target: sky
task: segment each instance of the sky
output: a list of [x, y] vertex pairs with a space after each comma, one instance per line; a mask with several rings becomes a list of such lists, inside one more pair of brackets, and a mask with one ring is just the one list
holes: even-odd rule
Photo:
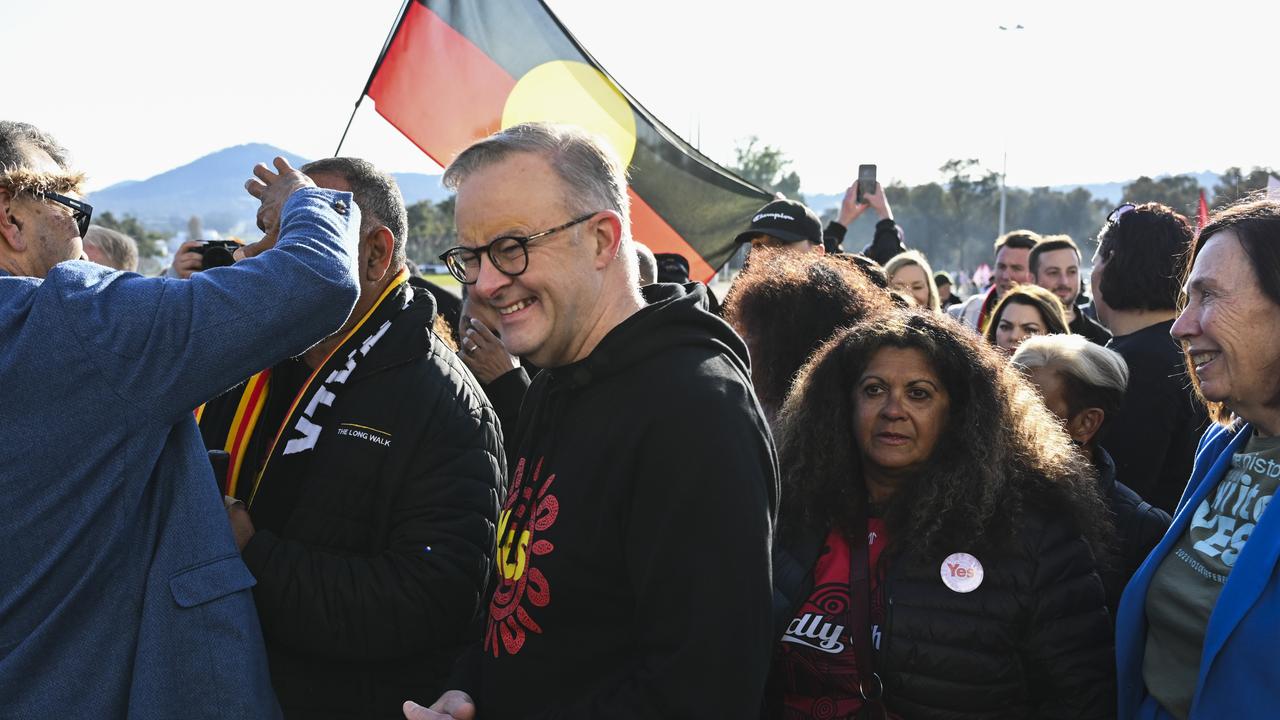
[[[662, 121], [720, 163], [732, 163], [734, 147], [752, 134], [787, 153], [806, 193], [836, 193], [851, 184], [860, 163], [877, 163], [880, 178], [913, 184], [941, 180], [938, 168], [951, 158], [976, 158], [990, 171], [1006, 166], [1009, 185], [1028, 186], [1117, 181], [1144, 175], [1280, 165], [1280, 144], [1272, 134], [1280, 113], [1280, 94], [1265, 88], [1274, 76], [1273, 36], [1280, 4], [1261, 2], [1042, 1], [972, 0], [943, 2], [827, 0], [777, 2], [709, 0], [546, 0], [551, 8], [612, 76]], [[201, 3], [146, 0], [37, 2], [8, 0], [0, 37], [8, 62], [0, 118], [31, 122], [54, 134], [89, 175], [89, 190], [149, 177], [230, 145], [261, 141], [309, 158], [331, 156], [400, 7], [402, 0], [223, 0]], [[383, 120], [366, 98], [355, 117], [342, 154], [365, 157], [388, 171], [437, 173], [441, 169]]]

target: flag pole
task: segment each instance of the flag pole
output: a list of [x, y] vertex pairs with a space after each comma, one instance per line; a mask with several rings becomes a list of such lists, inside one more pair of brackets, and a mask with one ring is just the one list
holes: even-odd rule
[[337, 158], [340, 154], [341, 148], [345, 140], [365, 94], [362, 93], [359, 99], [356, 101], [355, 106], [343, 132], [340, 140], [333, 156]]
[[356, 102], [350, 117], [333, 156], [338, 156], [363, 99], [366, 95], [378, 70], [383, 62], [391, 44], [397, 32], [400, 28], [406, 15], [408, 5], [413, 0], [404, 0], [395, 21], [383, 44], [377, 59]]

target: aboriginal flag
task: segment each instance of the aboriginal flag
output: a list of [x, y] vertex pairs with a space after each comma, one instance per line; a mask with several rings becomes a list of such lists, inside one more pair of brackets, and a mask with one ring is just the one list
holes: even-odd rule
[[691, 277], [705, 281], [733, 255], [733, 238], [747, 225], [752, 214], [772, 196], [722, 168], [674, 134], [620, 87], [539, 0], [411, 0], [406, 6], [372, 74], [365, 94], [375, 101], [377, 112], [441, 165], [446, 165], [471, 143], [501, 129], [522, 122], [540, 120], [578, 124], [608, 139], [629, 169], [633, 236], [656, 253], [679, 253], [690, 261]]

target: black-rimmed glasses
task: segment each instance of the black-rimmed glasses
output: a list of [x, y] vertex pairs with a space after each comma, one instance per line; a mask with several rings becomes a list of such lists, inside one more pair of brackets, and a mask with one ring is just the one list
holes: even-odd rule
[[1112, 225], [1117, 224], [1125, 214], [1136, 209], [1136, 206], [1132, 203], [1123, 203], [1111, 212], [1107, 217], [1107, 224]]
[[597, 215], [597, 211], [582, 216], [550, 229], [526, 236], [501, 236], [483, 246], [472, 248], [460, 246], [454, 247], [439, 256], [445, 264], [454, 278], [464, 285], [473, 285], [478, 281], [482, 256], [487, 255], [496, 270], [508, 276], [515, 277], [526, 271], [528, 266], [528, 244], [533, 241], [556, 233], [586, 221]]
[[80, 200], [56, 193], [47, 191], [36, 191], [35, 195], [68, 207], [72, 210], [72, 216], [77, 224], [80, 238], [84, 238], [89, 228], [92, 216], [93, 209], [91, 205]]

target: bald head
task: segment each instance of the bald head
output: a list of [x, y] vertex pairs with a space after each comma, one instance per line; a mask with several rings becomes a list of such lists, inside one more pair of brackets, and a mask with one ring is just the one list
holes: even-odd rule
[[657, 263], [655, 255], [648, 247], [641, 243], [635, 241], [634, 245], [639, 265], [639, 285], [643, 287], [657, 282]]

